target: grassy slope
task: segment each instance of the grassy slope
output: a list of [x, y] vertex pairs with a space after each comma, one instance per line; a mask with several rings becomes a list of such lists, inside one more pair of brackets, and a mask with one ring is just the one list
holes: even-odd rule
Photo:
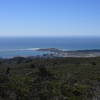
[[46, 59], [42, 58], [36, 58], [32, 59], [26, 58], [16, 58], [9, 60], [1, 60], [0, 67], [0, 100], [96, 100], [100, 100], [99, 95], [100, 97], [100, 86], [99, 88], [100, 82], [100, 58], [98, 57], [96, 58], [55, 58], [49, 59], [51, 58]]

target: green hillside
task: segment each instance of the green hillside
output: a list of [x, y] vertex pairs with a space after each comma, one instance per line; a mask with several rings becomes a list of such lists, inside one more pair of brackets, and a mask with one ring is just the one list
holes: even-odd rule
[[31, 58], [15, 57], [17, 58], [9, 59], [1, 59], [0, 62], [0, 100], [100, 100], [100, 59], [99, 57], [95, 58]]

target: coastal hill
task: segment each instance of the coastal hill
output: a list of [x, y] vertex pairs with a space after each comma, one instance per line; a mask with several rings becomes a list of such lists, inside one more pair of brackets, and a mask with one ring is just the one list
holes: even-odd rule
[[8, 59], [0, 59], [0, 100], [100, 100], [100, 57], [91, 57], [85, 58], [79, 57], [81, 58], [77, 58], [67, 57], [69, 58], [63, 57], [55, 57], [51, 58], [39, 57], [33, 57], [35, 58], [30, 57], [26, 58], [22, 57], [14, 57], [16, 58]]

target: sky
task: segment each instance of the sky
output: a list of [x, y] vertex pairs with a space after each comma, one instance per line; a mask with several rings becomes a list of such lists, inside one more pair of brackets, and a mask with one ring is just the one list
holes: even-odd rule
[[53, 37], [57, 36], [59, 37], [72, 36], [100, 36], [100, 0], [0, 0], [0, 37], [4, 36], [20, 36], [18, 37], [25, 36], [30, 36], [28, 37], [34, 36], [32, 37], [45, 36]]

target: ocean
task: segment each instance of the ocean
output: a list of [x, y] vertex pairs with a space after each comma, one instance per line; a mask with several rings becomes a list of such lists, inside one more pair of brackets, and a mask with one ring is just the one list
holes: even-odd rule
[[8, 58], [18, 56], [25, 56], [23, 57], [30, 56], [34, 56], [39, 55], [46, 54], [49, 52], [45, 52], [35, 51], [36, 48], [55, 48], [67, 50], [85, 50], [90, 49], [88, 50], [95, 49], [100, 49], [100, 37], [49, 37], [51, 38], [47, 37], [20, 37], [21, 38], [17, 37], [1, 37], [0, 40], [0, 58]]

